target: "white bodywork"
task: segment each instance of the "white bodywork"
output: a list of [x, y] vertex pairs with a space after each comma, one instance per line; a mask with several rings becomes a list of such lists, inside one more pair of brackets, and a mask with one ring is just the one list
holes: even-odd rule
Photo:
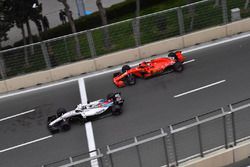
[[105, 99], [99, 99], [101, 100], [94, 101], [90, 103], [86, 104], [78, 104], [76, 108], [72, 111], [67, 112], [62, 115], [53, 121], [49, 123], [49, 126], [52, 126], [59, 122], [63, 120], [65, 120], [69, 118], [75, 116], [80, 115], [83, 117], [81, 118], [86, 118], [92, 116], [98, 115], [104, 113], [109, 107], [113, 105], [113, 101], [112, 100], [108, 101], [103, 100]]

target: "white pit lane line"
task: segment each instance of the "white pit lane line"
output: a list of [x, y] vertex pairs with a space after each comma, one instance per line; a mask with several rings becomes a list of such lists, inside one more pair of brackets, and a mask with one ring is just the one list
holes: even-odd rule
[[27, 111], [14, 115], [3, 118], [0, 119], [0, 122], [5, 121], [10, 119], [15, 118], [19, 116], [27, 114], [35, 111], [35, 109], [32, 109]]
[[174, 98], [177, 98], [191, 93], [199, 91], [203, 89], [205, 89], [216, 85], [220, 84], [224, 82], [226, 82], [226, 80], [223, 80], [213, 83], [210, 84], [205, 86], [199, 87], [199, 88], [188, 91], [174, 96]]
[[[97, 156], [95, 143], [94, 135], [93, 131], [92, 122], [87, 122], [86, 124], [85, 122], [85, 127], [87, 139], [88, 147], [90, 154], [89, 153], [90, 157], [92, 157]], [[80, 78], [78, 81], [80, 91], [81, 101], [82, 104], [87, 104], [87, 97], [85, 85], [84, 78]], [[91, 160], [91, 167], [99, 167], [99, 165], [97, 159], [93, 160]]]

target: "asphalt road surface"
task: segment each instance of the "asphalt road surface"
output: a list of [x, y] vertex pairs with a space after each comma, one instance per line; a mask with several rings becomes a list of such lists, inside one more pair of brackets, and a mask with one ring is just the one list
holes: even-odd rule
[[[169, 125], [221, 107], [239, 100], [250, 97], [250, 91], [245, 91], [250, 89], [249, 67], [250, 57], [250, 36], [245, 38], [223, 43], [213, 46], [191, 51], [184, 52], [189, 63], [185, 64], [185, 70], [181, 73], [173, 73], [145, 80], [139, 80], [135, 86], [119, 89], [114, 86], [112, 82], [112, 73], [108, 73], [84, 79], [87, 97], [90, 101], [105, 97], [109, 92], [120, 91], [125, 99], [125, 103], [123, 107], [123, 114], [117, 117], [108, 117], [92, 122], [96, 148], [103, 148], [107, 145], [163, 127], [164, 128]], [[62, 107], [71, 110], [81, 101], [81, 97], [79, 89], [79, 85], [77, 81], [71, 82], [7, 97], [0, 96], [0, 166], [8, 167], [28, 167], [43, 166], [41, 165], [62, 159], [89, 151], [86, 131], [83, 125], [74, 125], [70, 131], [65, 133], [60, 133], [52, 136], [46, 129], [47, 116], [54, 114], [57, 108]], [[202, 87], [205, 87], [194, 92], [190, 90], [195, 90]], [[204, 88], [208, 85], [212, 86]]]

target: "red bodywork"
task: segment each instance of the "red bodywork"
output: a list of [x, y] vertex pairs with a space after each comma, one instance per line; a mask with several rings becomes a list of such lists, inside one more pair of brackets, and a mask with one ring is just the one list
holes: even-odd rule
[[126, 77], [131, 74], [136, 77], [143, 78], [148, 78], [164, 72], [165, 72], [167, 68], [173, 66], [177, 61], [181, 63], [183, 63], [185, 59], [186, 58], [182, 55], [181, 51], [177, 51], [176, 53], [175, 51], [176, 58], [170, 57], [165, 57], [153, 59], [151, 61], [145, 62], [140, 63], [138, 66], [130, 69], [125, 72], [118, 75], [113, 78], [113, 81], [117, 87], [122, 87], [126, 86], [124, 79]]

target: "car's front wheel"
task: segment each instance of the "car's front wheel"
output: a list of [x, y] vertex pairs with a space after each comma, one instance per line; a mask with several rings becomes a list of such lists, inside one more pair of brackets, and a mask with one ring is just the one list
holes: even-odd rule
[[59, 108], [57, 111], [57, 116], [59, 117], [66, 113], [67, 112], [65, 108]]
[[128, 65], [125, 65], [123, 66], [121, 71], [123, 72], [121, 73], [124, 73], [132, 68]]
[[121, 75], [121, 72], [117, 72], [113, 74], [113, 78], [117, 77], [117, 76]]

